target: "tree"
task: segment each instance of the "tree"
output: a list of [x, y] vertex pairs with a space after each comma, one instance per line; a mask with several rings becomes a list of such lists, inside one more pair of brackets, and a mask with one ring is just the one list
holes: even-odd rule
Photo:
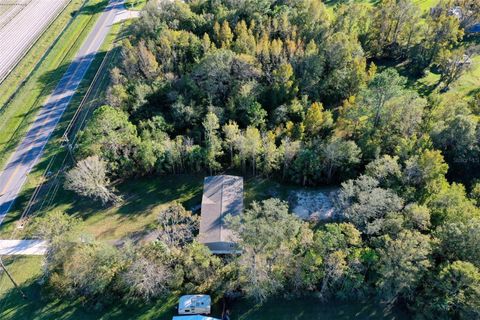
[[433, 276], [431, 282], [427, 287], [427, 291], [424, 297], [419, 299], [418, 307], [427, 319], [472, 319], [480, 317], [480, 270], [470, 263], [462, 261], [454, 261], [453, 263], [444, 265], [438, 275]]
[[305, 49], [305, 55], [299, 58], [299, 61], [294, 65], [299, 84], [299, 93], [308, 95], [311, 99], [316, 100], [320, 99], [320, 94], [317, 88], [321, 85], [321, 81], [324, 79], [325, 65], [325, 57], [321, 53], [317, 45], [313, 39], [307, 45]]
[[332, 138], [321, 145], [320, 150], [322, 161], [322, 165], [326, 174], [326, 179], [329, 184], [332, 180], [333, 176], [337, 170], [348, 171], [343, 168], [352, 168], [356, 164], [360, 162], [361, 152], [354, 141], [347, 141], [340, 138]]
[[187, 291], [191, 291], [204, 292], [214, 290], [221, 282], [221, 274], [220, 270], [221, 266], [221, 261], [219, 257], [212, 254], [208, 248], [208, 247], [195, 241], [186, 246], [180, 251], [176, 251], [176, 258], [175, 263], [179, 265], [180, 270], [183, 275], [183, 284]]
[[123, 282], [130, 292], [130, 297], [134, 298], [138, 298], [148, 303], [151, 299], [165, 294], [169, 292], [168, 287], [168, 282], [172, 276], [171, 271], [167, 266], [155, 263], [143, 257], [135, 259], [135, 260], [122, 275]]
[[298, 88], [295, 84], [295, 78], [292, 65], [285, 62], [272, 72], [272, 94], [270, 95], [271, 105], [274, 107], [278, 106], [291, 100], [295, 97], [298, 91]]
[[154, 242], [141, 247], [135, 247], [129, 265], [124, 269], [120, 275], [120, 284], [122, 289], [126, 291], [126, 295], [128, 299], [148, 302], [155, 298], [168, 294], [174, 288], [175, 276], [174, 271], [170, 264], [171, 256], [168, 252], [168, 248], [161, 242]]
[[109, 289], [113, 284], [115, 278], [123, 266], [123, 263], [119, 251], [113, 246], [101, 243], [94, 242], [77, 246], [68, 258], [64, 262], [61, 270], [50, 277], [50, 283], [55, 287], [74, 297], [86, 297], [92, 299], [101, 297], [105, 298], [112, 295]]
[[285, 179], [291, 163], [293, 162], [292, 161], [298, 153], [300, 149], [301, 144], [300, 141], [293, 141], [288, 137], [286, 137], [282, 139], [282, 140], [280, 148], [280, 153], [283, 155], [282, 160], [283, 171], [282, 175], [283, 179]]
[[146, 79], [151, 80], [155, 76], [157, 72], [158, 64], [154, 55], [146, 46], [145, 41], [141, 41], [138, 45], [138, 54], [139, 68], [141, 72], [142, 72]]
[[420, 231], [427, 231], [431, 226], [431, 217], [429, 208], [424, 205], [419, 205], [414, 203], [406, 206], [404, 212], [405, 219], [404, 226], [411, 229], [416, 229]]
[[195, 94], [209, 101], [216, 106], [224, 106], [225, 104], [233, 94], [236, 86], [256, 79], [259, 75], [259, 70], [257, 70], [253, 57], [244, 55], [240, 56], [229, 50], [222, 49], [212, 51], [196, 63], [190, 75], [196, 86], [195, 90]]
[[237, 24], [235, 28], [235, 32], [236, 38], [233, 45], [234, 51], [238, 53], [250, 54], [256, 50], [256, 41], [251, 29], [248, 29], [245, 20], [240, 20]]
[[445, 162], [441, 153], [437, 150], [426, 150], [419, 155], [416, 155], [408, 159], [405, 163], [405, 167], [403, 173], [404, 182], [415, 187], [417, 191], [418, 198], [424, 199], [430, 195], [439, 192], [446, 182], [445, 175], [448, 170], [448, 166]]
[[262, 135], [261, 170], [264, 175], [268, 177], [271, 173], [279, 168], [280, 164], [280, 159], [281, 155], [277, 146], [275, 142], [275, 135], [272, 131], [268, 131]]
[[240, 133], [239, 127], [238, 127], [237, 123], [233, 121], [229, 121], [229, 122], [225, 124], [222, 128], [222, 129], [224, 136], [224, 144], [228, 147], [230, 155], [230, 165], [233, 166], [233, 151], [236, 143], [239, 137]]
[[412, 52], [414, 64], [420, 71], [427, 67], [436, 60], [439, 54], [443, 50], [448, 50], [460, 40], [463, 36], [463, 31], [460, 27], [460, 21], [456, 16], [450, 13], [452, 2], [450, 1], [440, 1], [430, 12], [426, 19], [426, 28], [424, 28], [422, 38], [415, 48]]
[[159, 231], [158, 239], [164, 243], [169, 247], [181, 247], [192, 241], [194, 239], [194, 235], [198, 229], [198, 225], [199, 221], [198, 216], [193, 216], [191, 212], [186, 210], [181, 204], [174, 202], [165, 209], [161, 211], [158, 217]]
[[229, 24], [227, 20], [224, 20], [221, 25], [216, 21], [214, 26], [214, 30], [217, 40], [218, 45], [223, 48], [225, 49], [229, 49], [231, 45], [234, 36]]
[[29, 225], [29, 229], [33, 237], [46, 240], [51, 242], [61, 237], [65, 234], [69, 233], [73, 230], [78, 227], [80, 223], [80, 219], [71, 216], [64, 213], [60, 211], [51, 211], [43, 216], [38, 216], [34, 218], [33, 222]]
[[379, 288], [379, 294], [385, 302], [391, 304], [401, 297], [408, 299], [413, 299], [416, 289], [431, 266], [431, 259], [430, 261], [431, 249], [430, 238], [416, 231], [411, 231], [405, 230], [400, 232], [397, 238], [393, 239], [388, 236], [383, 237], [384, 244], [378, 250], [379, 260], [377, 264], [377, 271], [380, 277], [376, 284]]
[[464, 185], [453, 183], [449, 185], [447, 184], [434, 193], [432, 193], [425, 203], [429, 208], [431, 212], [432, 222], [433, 226], [438, 226], [444, 223], [451, 222], [461, 222], [466, 223], [474, 218], [480, 218], [480, 209], [475, 204], [475, 202], [467, 197], [466, 191]]
[[80, 230], [81, 223], [80, 219], [68, 215], [59, 211], [51, 211], [42, 216], [38, 216], [33, 219], [32, 223], [27, 225], [27, 229], [33, 238], [38, 238], [48, 241], [48, 247], [44, 257], [42, 268], [44, 278], [49, 278], [52, 273], [68, 259], [69, 253], [74, 244]]
[[398, 214], [402, 209], [404, 205], [404, 201], [392, 190], [379, 187], [379, 182], [373, 178], [368, 176], [362, 175], [357, 180], [352, 180], [342, 183], [342, 188], [338, 197], [336, 205], [338, 210], [361, 231], [368, 235], [381, 234], [386, 225], [387, 214]]
[[466, 72], [470, 69], [472, 65], [471, 58], [474, 52], [470, 51], [466, 52], [466, 50], [458, 49], [454, 51], [446, 50], [441, 50], [439, 54], [437, 64], [441, 75], [440, 82], [443, 83], [443, 90], [447, 90], [449, 88], [450, 84], [457, 80]]
[[439, 243], [438, 254], [450, 261], [460, 260], [470, 262], [480, 268], [480, 242], [477, 240], [480, 239], [480, 218], [475, 218], [467, 222], [451, 222], [439, 226], [435, 232], [435, 236], [441, 241]]
[[261, 139], [261, 135], [258, 129], [254, 127], [248, 126], [245, 132], [245, 153], [246, 157], [250, 157], [252, 165], [252, 174], [254, 175], [256, 174], [256, 170], [257, 158], [261, 151], [262, 143]]
[[220, 127], [219, 122], [217, 117], [214, 113], [210, 112], [206, 116], [203, 125], [205, 131], [206, 149], [206, 160], [211, 172], [214, 170], [218, 170], [222, 165], [215, 159], [219, 156], [223, 154], [221, 146], [221, 141], [218, 135], [218, 130]]
[[363, 275], [367, 267], [367, 250], [362, 248], [361, 234], [352, 224], [346, 223], [328, 223], [314, 233], [314, 242], [308, 248], [302, 262], [302, 277], [305, 288], [310, 288], [319, 286], [319, 291], [320, 297], [324, 300], [332, 295], [339, 297], [353, 296], [355, 292], [361, 291], [364, 279]]
[[421, 11], [412, 1], [406, 0], [395, 1], [391, 0], [385, 0], [378, 3], [378, 8], [372, 13], [373, 17], [372, 25], [368, 33], [368, 40], [367, 45], [370, 51], [377, 56], [393, 56], [394, 58], [401, 57], [411, 49], [416, 42], [419, 35], [421, 21], [420, 16]]
[[322, 92], [321, 96], [322, 100], [331, 103], [338, 103], [347, 98], [357, 93], [359, 88], [363, 86], [368, 78], [366, 70], [367, 69], [366, 60], [361, 45], [355, 37], [341, 32], [335, 32], [328, 36], [323, 46], [326, 64], [325, 68], [327, 71], [321, 84], [321, 88]]
[[250, 126], [256, 127], [260, 127], [261, 128], [265, 126], [265, 118], [267, 117], [267, 113], [265, 109], [262, 108], [261, 104], [257, 102], [254, 102], [248, 107], [247, 112], [248, 122]]
[[315, 102], [311, 106], [307, 111], [304, 122], [305, 130], [308, 135], [312, 138], [316, 137], [320, 134], [322, 130], [329, 129], [333, 124], [333, 120], [332, 115], [330, 111], [323, 111], [323, 104]]
[[247, 295], [259, 301], [263, 301], [278, 292], [285, 286], [293, 271], [291, 267], [295, 262], [295, 250], [301, 241], [308, 241], [309, 236], [304, 224], [297, 218], [289, 213], [287, 203], [273, 198], [260, 202], [254, 202], [249, 209], [245, 210], [242, 215], [228, 218], [227, 220], [232, 229], [237, 233], [240, 239], [239, 243], [243, 252], [238, 261], [240, 275], [237, 280]]
[[64, 186], [66, 190], [71, 190], [82, 196], [89, 197], [101, 201], [104, 205], [109, 202], [120, 201], [119, 197], [115, 195], [111, 189], [110, 183], [106, 174], [106, 163], [97, 156], [92, 156], [78, 162], [75, 167], [66, 173]]
[[477, 134], [478, 120], [476, 116], [472, 114], [468, 108], [462, 103], [454, 102], [453, 107], [449, 104], [444, 106], [440, 106], [434, 114], [435, 124], [430, 132], [431, 137], [435, 147], [442, 150], [448, 163], [454, 168], [456, 164], [461, 167], [470, 162], [477, 162], [479, 147], [478, 149]]
[[369, 163], [365, 168], [365, 175], [369, 176], [377, 180], [382, 187], [390, 188], [398, 186], [401, 184], [402, 173], [402, 169], [398, 161], [398, 157], [392, 157], [388, 155], [383, 155], [383, 156]]
[[112, 173], [124, 177], [131, 175], [135, 172], [134, 160], [136, 156], [135, 150], [140, 141], [136, 128], [128, 119], [128, 114], [118, 109], [108, 106], [102, 106], [95, 110], [85, 129], [79, 134], [78, 141], [78, 156], [85, 158], [89, 156], [97, 156], [107, 161], [109, 169]]
[[407, 80], [400, 76], [395, 69], [390, 68], [375, 75], [366, 88], [361, 90], [357, 98], [350, 99], [343, 104], [339, 121], [342, 134], [354, 137], [358, 143], [367, 159], [376, 157], [382, 153], [392, 153], [403, 139], [413, 137], [419, 132], [426, 103], [425, 99], [419, 97], [417, 92], [403, 88]]

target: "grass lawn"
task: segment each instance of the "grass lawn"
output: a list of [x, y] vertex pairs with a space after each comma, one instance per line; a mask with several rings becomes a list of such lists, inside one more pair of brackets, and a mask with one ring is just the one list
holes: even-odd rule
[[333, 301], [326, 303], [322, 303], [315, 297], [301, 297], [303, 298], [286, 299], [282, 298], [274, 299], [268, 301], [262, 305], [257, 305], [252, 302], [246, 301], [240, 301], [233, 304], [231, 311], [232, 315], [232, 319], [241, 320], [268, 320], [272, 319], [279, 320], [298, 320], [302, 319], [315, 320], [333, 319], [338, 320], [355, 320], [369, 319], [373, 320], [380, 319], [397, 320], [410, 319], [410, 316], [398, 309], [388, 310], [371, 302], [355, 302]]
[[108, 0], [89, 0], [86, 5], [82, 8], [79, 14], [67, 28], [40, 64], [10, 102], [0, 109], [0, 167], [3, 167], [10, 154], [18, 144], [24, 136], [39, 109], [45, 100], [55, 87], [60, 79], [67, 69], [72, 59], [93, 26], [96, 20], [107, 4]]
[[426, 11], [431, 8], [435, 6], [439, 1], [440, 0], [414, 0], [413, 3], [419, 6], [422, 10], [422, 11]]
[[[468, 99], [475, 94], [479, 90], [480, 86], [480, 55], [477, 55], [472, 58], [472, 68], [467, 72], [460, 77], [460, 78], [450, 85], [450, 89], [446, 92], [442, 94], [443, 98], [449, 101], [454, 101], [460, 99]], [[425, 76], [417, 81], [417, 86], [424, 88], [427, 90], [439, 90], [436, 86], [441, 76], [432, 72], [428, 72]]]
[[[134, 179], [117, 186], [118, 192], [124, 199], [120, 205], [105, 207], [99, 203], [88, 199], [79, 197], [71, 191], [65, 191], [61, 186], [47, 211], [62, 211], [74, 216], [81, 217], [84, 221], [85, 232], [103, 240], [118, 240], [130, 236], [135, 236], [147, 232], [155, 227], [155, 222], [159, 212], [174, 201], [181, 203], [186, 209], [191, 209], [201, 203], [204, 175], [171, 175]], [[297, 186], [283, 185], [271, 180], [259, 178], [245, 180], [245, 205], [248, 206], [252, 201], [265, 199], [274, 196], [288, 201], [290, 191], [301, 188]], [[21, 211], [22, 200], [17, 205], [18, 210], [8, 215], [2, 227], [0, 236], [8, 237], [11, 233], [18, 215]]]

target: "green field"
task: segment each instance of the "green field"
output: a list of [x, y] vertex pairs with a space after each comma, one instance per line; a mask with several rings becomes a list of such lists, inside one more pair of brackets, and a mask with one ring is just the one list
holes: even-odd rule
[[[449, 90], [442, 94], [443, 98], [452, 101], [459, 99], [469, 99], [476, 93], [477, 93], [480, 87], [480, 55], [477, 55], [472, 58], [472, 68], [465, 73], [460, 78], [450, 85]], [[438, 89], [437, 85], [441, 75], [430, 72], [429, 71], [425, 76], [417, 81], [417, 86], [425, 88], [429, 91], [439, 90]]]

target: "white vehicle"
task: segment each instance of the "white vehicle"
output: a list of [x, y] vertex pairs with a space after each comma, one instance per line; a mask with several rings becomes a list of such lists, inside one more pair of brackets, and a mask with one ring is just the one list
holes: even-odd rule
[[188, 316], [175, 316], [171, 319], [174, 320], [219, 320], [221, 319], [213, 318], [208, 316], [196, 315], [190, 315]]
[[178, 311], [179, 315], [188, 314], [210, 314], [211, 310], [211, 297], [208, 295], [198, 294], [196, 295], [187, 295], [181, 296], [179, 300]]

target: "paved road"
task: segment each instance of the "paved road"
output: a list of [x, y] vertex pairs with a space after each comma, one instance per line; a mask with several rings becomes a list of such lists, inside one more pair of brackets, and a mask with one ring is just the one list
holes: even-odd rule
[[71, 64], [61, 79], [59, 83], [40, 110], [24, 139], [13, 153], [0, 175], [0, 225], [3, 221], [5, 216], [10, 209], [15, 199], [19, 193], [25, 181], [28, 174], [39, 160], [44, 148], [62, 115], [72, 98], [77, 88], [107, 35], [112, 24], [115, 20], [117, 15], [123, 11], [123, 0], [111, 0], [105, 10], [99, 18]]
[[9, 255], [42, 255], [46, 253], [48, 246], [47, 241], [41, 240], [0, 240], [0, 256]]

